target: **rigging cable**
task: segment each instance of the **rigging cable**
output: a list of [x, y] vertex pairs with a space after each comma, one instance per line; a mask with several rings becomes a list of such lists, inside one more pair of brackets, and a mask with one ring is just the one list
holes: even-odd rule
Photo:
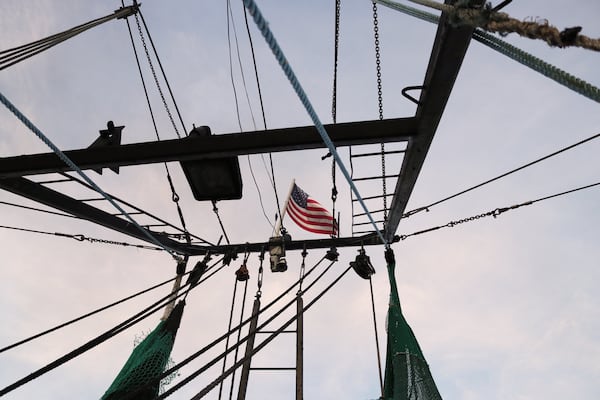
[[[134, 40], [129, 20], [126, 20], [133, 50], [141, 80], [149, 111], [156, 136], [158, 141], [161, 140], [158, 129], [141, 66]], [[150, 68], [167, 113], [178, 137], [181, 138], [178, 131], [164, 97], [153, 66], [152, 62], [137, 15], [136, 20], [138, 31], [147, 59]], [[187, 243], [191, 244], [191, 238], [186, 225], [184, 215], [179, 203], [180, 198], [175, 189], [167, 163], [165, 161], [164, 165], [167, 179], [171, 192], [172, 200], [176, 205], [177, 210]], [[161, 63], [144, 21], [144, 26], [149, 37], [156, 57], [163, 73], [163, 77], [171, 94], [172, 99], [180, 119], [185, 132], [185, 128], [175, 101]]]
[[55, 154], [73, 170], [78, 173], [81, 177], [110, 203], [152, 242], [167, 251], [176, 260], [180, 260], [177, 251], [160, 242], [155, 236], [151, 235], [149, 231], [143, 228], [120, 206], [90, 178], [69, 158], [40, 130], [0, 92], [0, 101], [30, 130], [49, 147], [52, 149]]
[[[233, 91], [237, 118], [239, 129], [243, 134], [243, 129], [241, 120], [239, 102], [234, 78], [231, 39], [231, 31], [233, 30], [237, 48], [239, 65], [243, 82], [243, 85], [246, 92], [246, 97], [250, 106], [250, 104], [240, 57], [239, 54], [239, 46], [237, 46], [237, 34], [231, 8], [230, 0], [227, 0], [226, 4], [227, 24], [227, 39], [228, 47], [229, 65], [230, 79]], [[259, 200], [263, 214], [272, 228], [275, 228], [267, 215], [259, 186], [255, 176], [255, 175], [249, 154], [246, 156], [250, 172], [258, 194]], [[250, 111], [255, 128], [256, 130], [256, 126], [251, 106]]]
[[[180, 382], [156, 398], [157, 399], [164, 399], [183, 386], [211, 367], [229, 352], [242, 345], [251, 336], [251, 332], [228, 350], [189, 375]], [[204, 389], [210, 391], [224, 379], [251, 357], [264, 347], [280, 333], [297, 319], [297, 314], [266, 339], [247, 356], [246, 356], [236, 363], [217, 379]], [[291, 306], [297, 302], [295, 297], [259, 326], [257, 328], [255, 333], [261, 330]], [[345, 271], [328, 286], [307, 305], [303, 308], [303, 312], [308, 309], [319, 299], [349, 271], [351, 267], [348, 267]], [[169, 370], [165, 371], [161, 376], [167, 376], [167, 372], [171, 373], [182, 365], [186, 364], [207, 350], [207, 346]], [[331, 267], [336, 261], [332, 261], [326, 268], [304, 291], [305, 292], [314, 286]], [[296, 285], [295, 283], [290, 289]], [[258, 313], [262, 313], [263, 309]], [[313, 267], [310, 272], [316, 267]], [[199, 398], [203, 396], [193, 398]]]
[[600, 186], [600, 182], [595, 183], [558, 193], [507, 207], [499, 208], [480, 214], [466, 218], [449, 222], [446, 224], [437, 226], [408, 234], [400, 235], [400, 240], [404, 240], [410, 237], [415, 236], [445, 228], [451, 227], [468, 222], [471, 222], [483, 218], [491, 216], [495, 218], [508, 211], [527, 206], [546, 200], [597, 186]]
[[[297, 320], [298, 316], [297, 313], [286, 322], [278, 329], [252, 350], [252, 352], [243, 358], [231, 367], [223, 374], [190, 399], [195, 400], [200, 399], [210, 392], [221, 381], [225, 379], [244, 363], [248, 359], [252, 357], [265, 347], [270, 342], [274, 339], [288, 327]], [[352, 267], [348, 267], [331, 283], [310, 302], [306, 306], [302, 308], [302, 313], [306, 312], [309, 309], [325, 294], [343, 278]], [[165, 398], [160, 396], [159, 396], [159, 398]]]
[[[229, 320], [227, 330], [231, 331], [233, 320], [238, 282], [237, 276], [235, 276], [234, 282], [234, 286], [231, 305]], [[227, 357], [223, 357], [223, 363], [222, 372], [224, 372], [226, 368], [227, 361]], [[219, 393], [218, 398], [220, 400], [222, 396], [223, 382], [221, 382], [219, 389]], [[225, 342], [225, 349], [227, 350], [229, 347], [230, 336], [228, 336]], [[250, 253], [246, 253], [242, 265], [245, 266], [246, 264]], [[245, 303], [247, 285], [247, 281], [246, 279], [243, 299]], [[234, 378], [232, 378], [232, 382], [231, 387], [233, 390], [233, 382]], [[236, 362], [237, 360], [237, 349], [236, 351]], [[243, 306], [242, 304], [242, 315], [243, 313]]]
[[383, 390], [384, 386], [383, 379], [383, 374], [381, 364], [380, 348], [379, 344], [377, 324], [376, 317], [376, 313], [373, 286], [371, 276], [369, 276], [370, 295], [371, 297], [372, 313], [374, 325], [375, 342], [376, 346], [377, 360], [379, 375], [380, 386], [381, 392], [381, 396], [383, 399]]
[[68, 321], [60, 324], [36, 334], [4, 347], [0, 349], [0, 353], [14, 348], [38, 338], [74, 323], [82, 320], [118, 305], [167, 284], [178, 278], [172, 278], [165, 281], [121, 299]]
[[[244, 292], [242, 298], [242, 302], [240, 312], [240, 317], [238, 325], [240, 325], [237, 336], [237, 342], [240, 342], [242, 332], [241, 325], [243, 321], [245, 307], [247, 295], [248, 279], [245, 279], [244, 284]], [[232, 400], [235, 378], [235, 371], [232, 376], [229, 395], [229, 400]], [[239, 347], [237, 347], [234, 354], [234, 363], [238, 362]], [[245, 263], [243, 266], [245, 267]]]
[[[135, 210], [132, 214], [136, 213], [145, 215], [157, 221], [166, 226], [168, 226], [182, 233], [182, 234], [166, 234], [170, 237], [174, 237], [181, 238], [182, 235], [185, 237], [185, 231], [181, 228], [174, 225], [144, 210], [114, 195], [107, 193], [111, 198], [120, 203]], [[81, 180], [64, 172], [59, 172], [59, 174], [91, 190], [95, 190], [92, 186]], [[192, 234], [188, 232], [190, 236], [210, 246], [214, 246], [214, 244], [196, 235]], [[121, 215], [120, 213], [115, 215]]]
[[[548, 63], [543, 60], [528, 53], [478, 28], [474, 30], [473, 39], [491, 48], [549, 78], [573, 91], [582, 95], [596, 102], [600, 102], [600, 89], [581, 79], [576, 77], [557, 67]], [[395, 10], [431, 23], [438, 24], [440, 19], [439, 16], [410, 7], [388, 0], [374, 0], [378, 3]]]
[[138, 12], [138, 7], [135, 5], [126, 7], [124, 6], [112, 14], [88, 22], [67, 30], [30, 43], [2, 51], [0, 51], [0, 70], [7, 68], [53, 47], [60, 43], [92, 28], [114, 19], [124, 19]]
[[68, 214], [56, 212], [54, 211], [37, 208], [14, 203], [2, 201], [0, 201], [0, 204], [31, 210], [49, 214], [78, 219], [83, 219], [80, 217]]
[[[0, 390], [0, 397], [10, 392], [52, 370], [95, 347], [127, 329], [148, 317], [163, 308], [172, 301], [173, 295], [170, 293], [151, 305], [124, 321], [66, 354], [13, 383]], [[186, 296], [195, 286], [191, 286], [183, 292], [179, 293], [175, 298]], [[200, 283], [205, 281], [225, 266], [224, 263], [219, 269], [203, 279]], [[186, 284], [184, 287], [190, 285]]]
[[[200, 356], [209, 350], [242, 327], [251, 322], [254, 316], [253, 315], [227, 332], [206, 345], [202, 348], [174, 366], [168, 369], [161, 374], [158, 379], [163, 379]], [[258, 316], [265, 312], [278, 302], [300, 284], [299, 279], [269, 303], [258, 311]], [[295, 298], [280, 309], [276, 314], [271, 317], [253, 332], [249, 332], [248, 336], [238, 341], [236, 346], [240, 346], [243, 342], [247, 341], [250, 335], [261, 329], [273, 320], [290, 306], [296, 302]], [[259, 270], [257, 298], [261, 296], [262, 278], [262, 262], [264, 258], [264, 252], [260, 254], [261, 266]], [[324, 256], [303, 276], [306, 278], [327, 258]], [[335, 261], [332, 261], [320, 275], [315, 280], [309, 287], [311, 287], [329, 270]], [[185, 384], [186, 382], [175, 388], [171, 388], [175, 391]], [[221, 358], [213, 359], [213, 364]], [[188, 379], [188, 381], [193, 379], [195, 376]], [[235, 349], [232, 346], [231, 350]], [[153, 384], [150, 381], [149, 385]]]
[[163, 249], [159, 247], [128, 243], [90, 237], [80, 234], [69, 234], [57, 232], [53, 232], [36, 230], [10, 226], [0, 225], [0, 228], [20, 231], [34, 233], [70, 238], [74, 239], [80, 242], [87, 241], [91, 243], [99, 243], [132, 247], [143, 249], [152, 250], [163, 251]]
[[[242, 5], [244, 12], [244, 16], [246, 29], [249, 41], [253, 64], [257, 88], [260, 104], [263, 122], [264, 129], [267, 130], [267, 125], [260, 81], [258, 71], [252, 37], [250, 30], [248, 21], [246, 8]], [[270, 180], [274, 191], [278, 215], [278, 218], [281, 219], [281, 211], [277, 188], [276, 186], [274, 170], [272, 153], [269, 151], [270, 173]], [[263, 157], [262, 153], [260, 157]]]
[[337, 162], [349, 185], [366, 213], [368, 218], [372, 224], [376, 233], [387, 248], [389, 244], [375, 222], [364, 201], [346, 168], [341, 158], [306, 94], [286, 58], [262, 14], [254, 0], [243, 0], [245, 5], [262, 34], [296, 93], [312, 120], [319, 134], [326, 145]]
[[495, 181], [519, 171], [555, 156], [564, 152], [591, 141], [600, 137], [600, 133], [591, 136], [578, 142], [558, 150], [552, 153], [525, 164], [486, 181], [473, 186], [425, 206], [406, 212], [401, 218], [407, 218], [417, 213], [424, 211], [429, 211], [429, 208], [440, 204], [454, 198]]

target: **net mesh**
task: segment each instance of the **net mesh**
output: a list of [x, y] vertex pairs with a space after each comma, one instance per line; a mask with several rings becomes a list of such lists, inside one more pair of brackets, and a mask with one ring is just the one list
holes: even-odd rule
[[402, 314], [400, 304], [394, 273], [395, 265], [393, 254], [389, 249], [390, 253], [386, 253], [386, 258], [388, 262], [387, 268], [391, 287], [390, 302], [388, 313], [388, 338], [383, 398], [387, 400], [442, 400], [421, 349], [411, 328]]
[[160, 322], [154, 330], [141, 342], [136, 346], [127, 361], [111, 385], [102, 397], [101, 400], [121, 400], [130, 399], [143, 400], [155, 398], [159, 394], [160, 382], [159, 377], [163, 372], [169, 361], [171, 352], [185, 303], [181, 301], [173, 310], [167, 319]]

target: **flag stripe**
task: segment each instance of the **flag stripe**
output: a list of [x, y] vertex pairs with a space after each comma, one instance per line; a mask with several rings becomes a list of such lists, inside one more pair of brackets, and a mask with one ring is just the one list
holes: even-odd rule
[[318, 221], [322, 221], [331, 225], [333, 218], [331, 215], [323, 215], [310, 213], [305, 211], [294, 203], [288, 203], [288, 211], [291, 211], [298, 215], [299, 218], [305, 218], [309, 220], [317, 222]]
[[322, 205], [312, 198], [294, 183], [287, 205], [286, 209], [292, 220], [301, 228], [310, 232], [324, 234], [333, 235], [337, 234], [337, 223], [333, 217]]

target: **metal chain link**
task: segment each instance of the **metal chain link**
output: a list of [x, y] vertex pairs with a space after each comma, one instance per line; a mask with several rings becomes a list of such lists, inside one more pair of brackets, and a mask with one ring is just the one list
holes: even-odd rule
[[[381, 62], [378, 19], [377, 4], [373, 1], [373, 22], [376, 63], [377, 79], [378, 103], [379, 119], [383, 121], [383, 107]], [[384, 230], [387, 222], [387, 191], [385, 157], [385, 145], [382, 141], [381, 146], [382, 181], [383, 207]]]
[[259, 256], [260, 264], [258, 272], [256, 298], [258, 299], [260, 298], [262, 294], [263, 274], [264, 274], [263, 263], [265, 256], [265, 252], [264, 248], [263, 248]]
[[182, 139], [175, 122], [162, 90], [156, 72], [152, 63], [150, 54], [143, 34], [141, 25], [137, 14], [134, 15], [141, 40], [149, 65], [152, 74], [164, 106], [170, 121], [178, 138]]
[[[337, 77], [338, 65], [339, 43], [340, 21], [341, 0], [336, 0], [335, 9], [335, 28], [334, 61], [334, 75], [333, 82], [332, 105], [332, 120], [335, 125], [337, 121]], [[336, 221], [335, 208], [338, 192], [336, 184], [336, 163], [335, 158], [333, 158], [331, 171], [332, 183], [331, 197], [332, 203], [332, 211], [334, 222]], [[338, 228], [338, 236], [339, 234], [339, 226]]]

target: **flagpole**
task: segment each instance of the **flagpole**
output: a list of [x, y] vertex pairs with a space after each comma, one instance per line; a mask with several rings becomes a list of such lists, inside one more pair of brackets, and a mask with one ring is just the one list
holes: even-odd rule
[[276, 225], [272, 234], [273, 237], [279, 236], [283, 219], [287, 211], [287, 206], [289, 202], [289, 200], [295, 184], [295, 178], [293, 178], [291, 183], [288, 194], [285, 201], [279, 220], [278, 220]]

